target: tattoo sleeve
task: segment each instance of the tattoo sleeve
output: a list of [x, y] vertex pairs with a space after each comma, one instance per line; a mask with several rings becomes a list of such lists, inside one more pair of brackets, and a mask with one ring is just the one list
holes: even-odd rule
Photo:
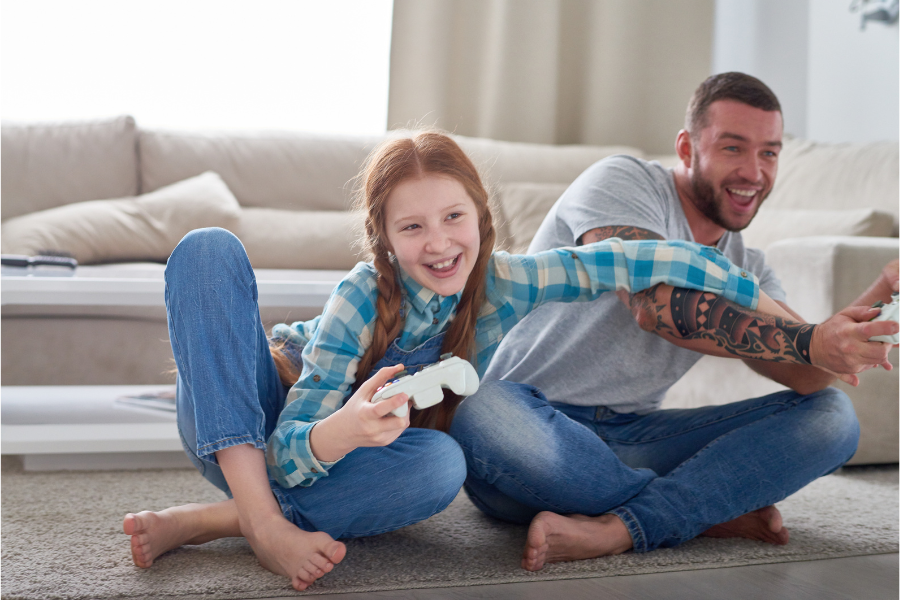
[[[666, 336], [684, 340], [707, 340], [725, 353], [742, 358], [811, 365], [809, 349], [815, 325], [795, 322], [780, 317], [755, 312], [737, 305], [712, 293], [686, 289], [657, 286], [632, 299], [632, 308], [642, 328]], [[671, 290], [668, 301], [664, 296]]]
[[592, 229], [582, 235], [579, 241], [582, 244], [587, 244], [613, 237], [617, 237], [624, 240], [663, 240], [664, 238], [657, 234], [648, 230], [631, 226], [609, 226]]

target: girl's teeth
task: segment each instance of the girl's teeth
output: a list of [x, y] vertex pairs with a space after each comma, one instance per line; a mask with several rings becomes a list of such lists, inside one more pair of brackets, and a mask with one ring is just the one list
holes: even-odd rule
[[431, 265], [431, 268], [436, 269], [440, 269], [445, 268], [450, 266], [454, 263], [456, 259], [454, 258], [440, 263], [435, 263]]

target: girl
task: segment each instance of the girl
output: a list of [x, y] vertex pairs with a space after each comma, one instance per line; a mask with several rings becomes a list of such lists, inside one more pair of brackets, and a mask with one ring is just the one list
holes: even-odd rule
[[413, 137], [388, 140], [372, 153], [363, 171], [358, 206], [365, 212], [365, 244], [373, 262], [359, 263], [335, 289], [321, 316], [309, 322], [275, 326], [270, 342], [259, 320], [254, 275], [240, 242], [226, 230], [208, 229], [191, 232], [174, 251], [166, 267], [166, 298], [171, 342], [178, 370], [178, 424], [186, 451], [203, 476], [230, 495], [222, 502], [126, 515], [123, 528], [130, 537], [135, 565], [148, 568], [159, 554], [184, 544], [198, 544], [225, 536], [245, 536], [264, 567], [291, 578], [293, 587], [301, 591], [343, 559], [346, 547], [336, 539], [374, 535], [415, 523], [443, 510], [459, 492], [467, 472], [461, 449], [446, 433], [459, 398], [449, 397], [435, 406], [402, 418], [387, 414], [409, 400], [403, 393], [375, 405], [369, 401], [377, 389], [404, 368], [412, 373], [448, 352], [470, 360], [482, 375], [503, 335], [529, 312], [544, 302], [590, 300], [609, 290], [635, 292], [660, 283], [715, 292], [754, 309], [760, 293], [756, 281], [713, 250], [684, 242], [624, 242], [616, 239], [524, 257], [492, 252], [495, 235], [486, 191], [472, 162], [448, 135], [426, 131]]

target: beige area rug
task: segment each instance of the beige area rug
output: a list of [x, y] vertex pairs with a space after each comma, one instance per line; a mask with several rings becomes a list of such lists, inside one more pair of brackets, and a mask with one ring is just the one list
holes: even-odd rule
[[[697, 539], [676, 548], [553, 565], [535, 574], [520, 570], [519, 559], [526, 528], [504, 524], [483, 516], [462, 493], [446, 511], [422, 523], [376, 537], [348, 541], [347, 559], [305, 594], [317, 594], [455, 586], [623, 575], [898, 552], [898, 470], [894, 467], [849, 468], [819, 480], [779, 505], [791, 532], [791, 544], [781, 547], [744, 540]], [[161, 556], [150, 570], [140, 570], [131, 564], [128, 538], [120, 530], [124, 513], [196, 501], [217, 501], [222, 495], [191, 470], [132, 471], [73, 473], [17, 473], [5, 468], [2, 477], [2, 598], [7, 599], [90, 599], [159, 597], [209, 600], [303, 595], [291, 590], [288, 581], [261, 568], [244, 539], [227, 539], [196, 547], [186, 547]]]

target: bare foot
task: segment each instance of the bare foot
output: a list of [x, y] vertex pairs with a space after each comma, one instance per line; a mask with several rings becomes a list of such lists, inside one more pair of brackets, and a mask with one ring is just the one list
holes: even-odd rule
[[[191, 504], [171, 508], [158, 512], [144, 511], [137, 514], [126, 514], [123, 523], [123, 531], [131, 537], [132, 556], [135, 566], [149, 568], [158, 556], [179, 546], [200, 544], [224, 537], [237, 537], [246, 535], [240, 527], [236, 506], [233, 500], [210, 504]], [[332, 539], [328, 534], [319, 532], [312, 533], [301, 530], [281, 515], [273, 515], [262, 519], [246, 537], [261, 564], [271, 572], [289, 577], [295, 590], [304, 590], [316, 580], [332, 570], [345, 556], [346, 546]]]
[[582, 515], [570, 515], [566, 516], [544, 511], [535, 516], [530, 525], [522, 561], [522, 568], [531, 571], [539, 570], [548, 563], [585, 559], [622, 553], [632, 548], [633, 543], [630, 534], [622, 521], [614, 515], [602, 515], [595, 517], [589, 517]]
[[213, 505], [188, 504], [184, 506], [174, 507], [158, 512], [145, 511], [135, 514], [130, 513], [125, 516], [123, 522], [123, 532], [131, 537], [131, 548], [134, 565], [143, 568], [149, 568], [158, 556], [168, 551], [186, 544], [202, 543], [216, 538], [205, 539], [200, 525], [202, 512]]
[[736, 518], [730, 521], [714, 526], [702, 533], [701, 536], [719, 538], [739, 537], [766, 542], [778, 545], [786, 545], [789, 540], [789, 530], [783, 526], [782, 516], [775, 506], [767, 506]]
[[283, 517], [275, 516], [256, 525], [253, 532], [246, 536], [261, 564], [272, 572], [289, 577], [294, 588], [300, 591], [304, 590], [316, 580], [332, 570], [346, 555], [346, 547], [343, 543], [336, 541], [324, 532], [308, 532], [300, 529]]

